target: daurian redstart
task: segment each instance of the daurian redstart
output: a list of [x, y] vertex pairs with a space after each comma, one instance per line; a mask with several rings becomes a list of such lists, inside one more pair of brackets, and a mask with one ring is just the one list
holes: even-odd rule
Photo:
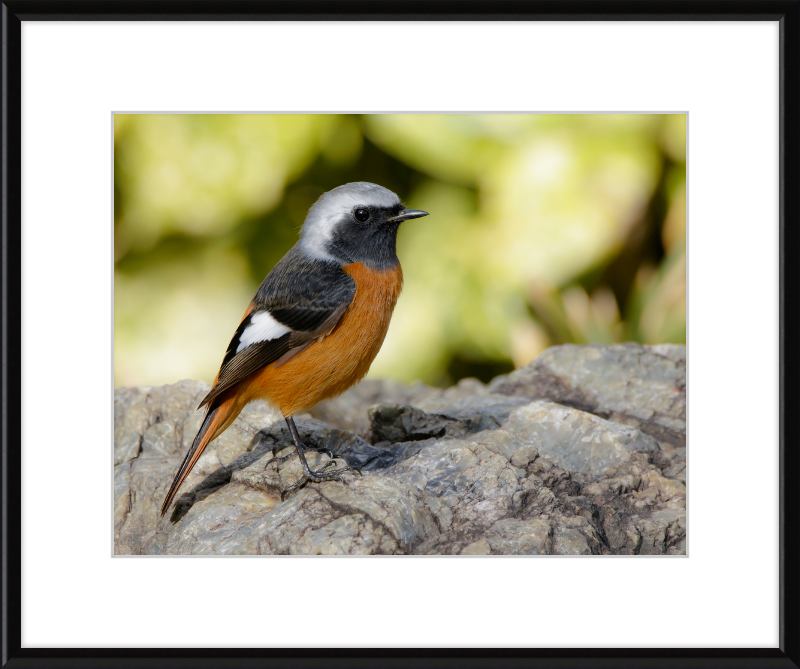
[[402, 271], [396, 253], [396, 237], [400, 222], [429, 215], [425, 212], [405, 208], [396, 194], [376, 184], [359, 182], [342, 185], [322, 195], [308, 212], [298, 241], [275, 266], [258, 289], [228, 347], [213, 386], [198, 408], [206, 407], [206, 416], [162, 503], [161, 514], [165, 514], [180, 487], [208, 444], [228, 427], [250, 401], [264, 400], [281, 411], [288, 425], [304, 472], [299, 480], [283, 492], [282, 497], [310, 482], [342, 480], [341, 474], [352, 469], [348, 466], [330, 470], [336, 460], [332, 460], [316, 472], [309, 468], [293, 416], [343, 392], [363, 378], [382, 345], [403, 282]]

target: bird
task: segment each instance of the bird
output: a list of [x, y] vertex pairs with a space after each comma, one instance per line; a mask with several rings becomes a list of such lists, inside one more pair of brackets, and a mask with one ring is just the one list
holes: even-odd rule
[[293, 416], [308, 410], [321, 401], [337, 396], [364, 378], [384, 340], [404, 280], [396, 250], [398, 227], [406, 220], [428, 216], [428, 212], [407, 208], [395, 193], [371, 182], [350, 182], [324, 193], [310, 208], [301, 229], [299, 240], [268, 273], [249, 305], [228, 346], [212, 388], [197, 408], [206, 410], [203, 421], [163, 501], [160, 514], [164, 517], [180, 488], [208, 444], [228, 428], [247, 404], [261, 399], [280, 411], [288, 426], [303, 471], [301, 478], [282, 492], [282, 499], [310, 482], [343, 481], [342, 473], [359, 470], [346, 466], [331, 470], [336, 461], [332, 459], [315, 472], [309, 467]]

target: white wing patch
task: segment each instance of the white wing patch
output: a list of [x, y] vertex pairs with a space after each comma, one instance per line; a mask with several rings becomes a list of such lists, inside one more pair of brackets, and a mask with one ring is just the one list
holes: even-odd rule
[[253, 344], [265, 341], [276, 339], [291, 331], [291, 329], [281, 324], [267, 311], [256, 313], [252, 318], [250, 323], [241, 334], [236, 352], [239, 353], [245, 348]]

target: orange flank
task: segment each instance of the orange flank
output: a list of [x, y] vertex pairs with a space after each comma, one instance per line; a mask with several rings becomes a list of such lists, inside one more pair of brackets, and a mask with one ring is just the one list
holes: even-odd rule
[[[279, 409], [285, 418], [307, 410], [321, 401], [337, 396], [362, 379], [382, 346], [403, 282], [402, 270], [399, 264], [393, 269], [381, 271], [368, 269], [361, 262], [343, 266], [344, 271], [353, 278], [356, 284], [356, 291], [352, 302], [332, 331], [283, 364], [273, 363], [254, 373], [219, 395], [219, 423], [208, 442], [227, 428], [249, 402], [262, 399]], [[244, 317], [251, 312], [252, 307], [248, 307]]]
[[283, 415], [288, 417], [309, 409], [321, 401], [337, 396], [359, 381], [366, 375], [384, 340], [394, 308], [402, 287], [402, 271], [399, 264], [394, 268], [382, 271], [368, 269], [361, 262], [343, 266], [344, 271], [353, 278], [356, 284], [356, 291], [352, 302], [332, 331], [284, 364], [277, 366], [271, 364], [248, 377], [221, 396], [230, 397], [231, 390], [242, 404], [240, 410], [250, 401], [263, 399], [280, 410]]

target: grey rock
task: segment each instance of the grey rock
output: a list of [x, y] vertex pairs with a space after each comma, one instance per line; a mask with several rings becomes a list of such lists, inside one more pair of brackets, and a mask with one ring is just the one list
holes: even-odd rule
[[446, 393], [433, 397], [428, 393], [418, 403], [424, 410], [411, 405], [385, 404], [372, 406], [367, 411], [370, 421], [373, 447], [361, 444], [357, 452], [341, 449], [342, 454], [352, 465], [357, 463], [366, 471], [387, 468], [416, 454], [433, 440], [440, 439], [446, 436], [457, 437], [484, 430], [497, 428], [506, 420], [514, 409], [526, 403], [524, 399], [481, 393], [476, 397], [463, 396], [470, 383], [455, 387], [458, 393]]
[[421, 440], [442, 437], [446, 434], [451, 435], [462, 435], [472, 430], [469, 423], [456, 418], [440, 414], [429, 414], [415, 407], [407, 405], [384, 404], [372, 407], [368, 412], [372, 429], [372, 440], [374, 444], [385, 441], [392, 443]]
[[144, 405], [146, 395], [143, 390], [136, 388], [126, 388], [115, 391], [114, 412], [114, 464], [118, 465], [131, 460], [138, 456], [141, 443], [141, 436], [150, 425], [148, 413]]
[[655, 455], [661, 451], [655, 440], [634, 428], [607, 421], [585, 412], [575, 410], [562, 405], [543, 401], [534, 401], [515, 410], [508, 419], [506, 428], [521, 440], [529, 442], [535, 437], [539, 453], [548, 457], [566, 469], [586, 473], [599, 472], [604, 468], [630, 461], [631, 453], [642, 452]]
[[[562, 526], [554, 533], [553, 542], [553, 553], [561, 555], [587, 555], [592, 553], [589, 540], [584, 532], [574, 527], [566, 526]], [[586, 521], [581, 518], [580, 520]]]
[[686, 359], [684, 346], [672, 345], [644, 346], [632, 343], [611, 346], [586, 346], [566, 345], [549, 348], [528, 366], [493, 380], [489, 385], [490, 392], [536, 399], [547, 399], [587, 411], [608, 419], [635, 427], [666, 445], [686, 447]]
[[265, 492], [253, 489], [241, 484], [232, 483], [215, 489], [194, 504], [176, 524], [174, 530], [170, 533], [166, 547], [166, 554], [246, 554], [254, 552], [256, 539], [253, 535], [253, 528], [277, 505], [277, 500]]
[[369, 407], [382, 404], [414, 404], [427, 397], [438, 397], [444, 394], [443, 390], [418, 383], [408, 386], [392, 380], [377, 380], [367, 379], [338, 397], [315, 406], [309, 413], [315, 418], [337, 428], [351, 432], [367, 440], [371, 434], [371, 424], [366, 411]]
[[175, 425], [171, 423], [160, 422], [148, 428], [145, 432], [142, 438], [141, 447], [144, 452], [163, 455], [173, 455], [181, 452], [181, 444], [177, 437]]
[[425, 502], [423, 493], [380, 476], [354, 480], [346, 486], [336, 482], [325, 483], [313, 488], [306, 487], [282, 503], [268, 493], [245, 487], [224, 486], [194, 505], [176, 525], [167, 544], [167, 553], [190, 554], [224, 553], [229, 554], [253, 553], [260, 554], [358, 554], [407, 552], [429, 534], [436, 532], [435, 518]]
[[497, 428], [505, 422], [513, 410], [528, 403], [526, 399], [483, 392], [474, 396], [449, 395], [445, 393], [442, 397], [423, 399], [416, 404], [427, 412], [439, 412], [460, 421], [469, 427], [469, 431], [477, 431]]
[[514, 494], [520, 490], [519, 479], [523, 472], [513, 466], [503, 452], [513, 451], [521, 445], [503, 430], [481, 432], [463, 439], [444, 439], [427, 445], [412, 457], [392, 467], [387, 474], [441, 499], [443, 506], [440, 523], [447, 530], [452, 524], [488, 527], [498, 520], [512, 514], [514, 509]]
[[115, 440], [114, 451], [114, 464], [117, 465], [130, 461], [137, 457], [140, 451], [142, 438], [141, 435], [134, 432], [131, 432]]
[[367, 379], [338, 397], [315, 406], [310, 412], [311, 416], [334, 427], [351, 432], [366, 440], [370, 440], [373, 428], [367, 410], [375, 405], [413, 405], [431, 413], [437, 412], [432, 403], [439, 399], [451, 404], [460, 399], [467, 399], [487, 394], [489, 388], [476, 379], [467, 378], [460, 381], [456, 385], [446, 389], [435, 388], [418, 382], [410, 385], [405, 385], [395, 381]]
[[462, 555], [487, 555], [491, 553], [491, 547], [486, 539], [481, 539], [466, 546], [461, 552]]
[[[573, 375], [572, 397], [596, 397], [605, 382], [587, 371], [592, 360], [621, 360], [634, 367], [629, 405], [612, 410], [605, 394], [592, 411], [526, 396], [518, 372], [487, 385], [468, 379], [447, 390], [370, 380], [296, 421], [311, 467], [317, 469], [332, 457], [362, 469], [362, 476], [345, 472], [344, 481], [310, 484], [281, 502], [279, 493], [300, 477], [298, 457], [274, 460], [295, 453], [290, 435], [281, 415], [262, 403], [251, 403], [227, 431], [209, 445], [182, 487], [174, 507], [166, 517], [159, 516], [160, 503], [203, 418], [196, 408], [209, 386], [192, 380], [155, 388], [121, 389], [115, 392], [114, 477], [114, 545], [116, 554], [410, 554], [499, 555], [686, 554], [686, 447], [661, 439], [659, 444], [644, 428], [663, 421], [667, 412], [648, 414], [635, 402], [664, 395], [664, 373], [654, 373], [652, 389], [646, 379], [655, 355], [667, 367], [685, 364], [680, 347], [663, 346], [640, 352], [641, 370], [617, 347], [585, 347], [569, 354], [589, 365]], [[611, 388], [622, 388], [606, 367]], [[553, 350], [542, 356], [552, 365]], [[630, 416], [642, 422], [639, 430]]]
[[548, 553], [547, 548], [551, 539], [552, 529], [550, 523], [545, 520], [520, 520], [512, 518], [505, 518], [494, 523], [486, 533], [486, 540], [491, 547], [493, 553], [500, 554], [540, 555]]

